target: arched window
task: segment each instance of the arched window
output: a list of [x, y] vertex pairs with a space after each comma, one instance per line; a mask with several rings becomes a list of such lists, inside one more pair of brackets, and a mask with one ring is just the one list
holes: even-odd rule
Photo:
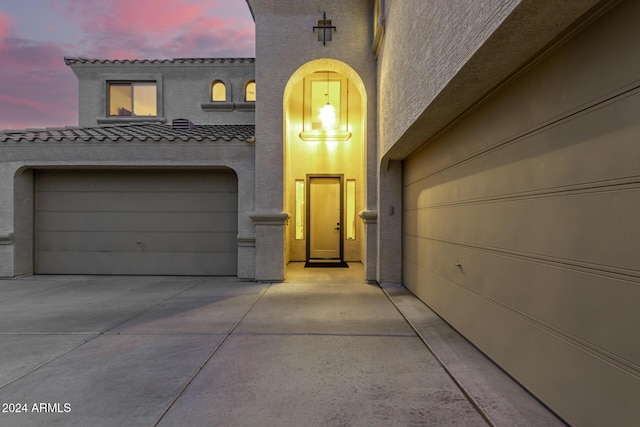
[[214, 101], [223, 101], [223, 102], [227, 100], [226, 90], [226, 86], [223, 82], [219, 81], [215, 81], [212, 83], [211, 90], [211, 100]]
[[250, 102], [255, 102], [256, 100], [256, 85], [255, 81], [250, 81], [246, 83], [245, 88], [245, 101]]

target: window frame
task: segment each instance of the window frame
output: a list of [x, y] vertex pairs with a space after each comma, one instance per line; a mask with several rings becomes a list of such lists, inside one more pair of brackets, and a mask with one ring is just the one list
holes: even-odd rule
[[[254, 80], [249, 80], [245, 82], [244, 89], [244, 102], [251, 102], [255, 103], [257, 99], [257, 88], [256, 81]], [[251, 100], [248, 99], [248, 89], [250, 85], [252, 85], [253, 83], [255, 95], [254, 96], [255, 99]]]
[[[317, 71], [303, 78], [304, 92], [302, 110], [303, 124], [302, 131], [299, 135], [300, 139], [304, 141], [348, 141], [352, 136], [348, 126], [348, 107], [349, 103], [348, 98], [349, 92], [348, 87], [350, 83], [347, 77], [334, 71]], [[339, 99], [331, 98], [331, 104], [336, 110], [336, 121], [335, 125], [332, 129], [314, 128], [314, 123], [318, 124], [320, 121], [317, 116], [319, 111], [313, 111], [313, 106], [323, 105], [327, 100], [325, 97], [327, 91], [326, 89], [328, 80], [339, 86]], [[313, 90], [315, 86], [318, 90]]]
[[[120, 74], [107, 73], [100, 75], [101, 85], [101, 92], [98, 97], [102, 110], [102, 116], [97, 118], [98, 124], [139, 122], [154, 122], [165, 123], [164, 113], [163, 88], [163, 78], [162, 74], [154, 73], [144, 73], [136, 74], [126, 73]], [[109, 89], [111, 83], [134, 83], [137, 82], [155, 82], [156, 86], [156, 116], [113, 116], [109, 115]]]
[[[210, 102], [217, 103], [224, 102], [228, 102], [231, 98], [231, 94], [230, 85], [229, 85], [224, 81], [220, 79], [215, 79], [211, 81], [210, 86]], [[225, 99], [221, 100], [215, 100], [214, 97], [214, 87], [218, 84], [222, 84], [224, 88], [224, 93]]]
[[[108, 81], [107, 110], [107, 117], [129, 117], [138, 118], [142, 117], [149, 118], [154, 118], [158, 117], [158, 103], [157, 82], [153, 81]], [[139, 115], [135, 114], [135, 92], [135, 86], [149, 86], [153, 85], [155, 92], [155, 115]], [[130, 114], [129, 115], [111, 114], [111, 102], [112, 98], [111, 89], [114, 86], [127, 86], [131, 88], [130, 101], [131, 99]]]

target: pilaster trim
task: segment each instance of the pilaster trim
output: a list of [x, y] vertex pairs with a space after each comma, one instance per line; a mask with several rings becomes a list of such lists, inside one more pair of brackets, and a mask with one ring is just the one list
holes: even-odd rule
[[289, 218], [289, 214], [285, 212], [269, 211], [264, 211], [262, 212], [255, 212], [249, 215], [256, 225], [267, 226], [280, 226], [284, 225]]
[[376, 224], [377, 222], [378, 214], [377, 210], [364, 210], [360, 212], [359, 211], [359, 215], [362, 220], [365, 224]]
[[255, 247], [255, 240], [256, 242], [255, 236], [242, 236], [238, 235], [237, 237], [238, 247]]

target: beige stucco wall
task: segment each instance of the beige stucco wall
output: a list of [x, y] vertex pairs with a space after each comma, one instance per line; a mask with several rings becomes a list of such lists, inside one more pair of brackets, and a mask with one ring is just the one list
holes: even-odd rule
[[[283, 96], [290, 77], [304, 64], [320, 58], [330, 58], [343, 62], [355, 71], [364, 84], [367, 102], [364, 110], [366, 114], [366, 179], [364, 206], [371, 210], [376, 210], [376, 183], [375, 174], [370, 172], [376, 170], [376, 128], [375, 124], [376, 76], [375, 61], [371, 52], [372, 32], [372, 3], [367, 0], [342, 1], [330, 0], [315, 4], [298, 0], [249, 0], [256, 21], [256, 78], [259, 100], [269, 100], [256, 104], [256, 209], [258, 215], [264, 215], [267, 220], [264, 226], [256, 223], [265, 239], [263, 247], [256, 234], [256, 278], [260, 280], [282, 280], [284, 276], [284, 220], [281, 227], [271, 224], [268, 219], [284, 210]], [[319, 42], [313, 28], [323, 16], [323, 11], [337, 28], [332, 40], [324, 45]], [[371, 257], [364, 262], [375, 263], [375, 257]]]
[[379, 124], [380, 156], [402, 159], [468, 109], [558, 36], [579, 17], [601, 1], [597, 0], [575, 0], [563, 2], [552, 0], [460, 0], [456, 1], [384, 0], [382, 6], [385, 31], [378, 62], [379, 82]]

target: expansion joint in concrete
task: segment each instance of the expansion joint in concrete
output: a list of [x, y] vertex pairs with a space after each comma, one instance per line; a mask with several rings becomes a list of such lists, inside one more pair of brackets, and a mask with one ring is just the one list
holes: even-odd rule
[[403, 287], [402, 285], [392, 284], [391, 285], [383, 284], [380, 287], [388, 299], [393, 305], [398, 312], [404, 319], [424, 345], [437, 361], [453, 382], [482, 417], [491, 427], [496, 427], [496, 424], [491, 420], [489, 416], [484, 410], [481, 405], [455, 376], [445, 362], [437, 353], [407, 316], [404, 314], [385, 288], [398, 288]]
[[153, 425], [155, 427], [161, 422], [166, 415], [185, 392], [209, 362], [223, 345], [229, 337], [243, 320], [262, 298], [270, 288], [269, 284], [262, 292], [240, 318], [225, 335], [214, 349], [210, 352], [208, 356], [182, 388], [179, 391], [167, 406], [164, 411]]

